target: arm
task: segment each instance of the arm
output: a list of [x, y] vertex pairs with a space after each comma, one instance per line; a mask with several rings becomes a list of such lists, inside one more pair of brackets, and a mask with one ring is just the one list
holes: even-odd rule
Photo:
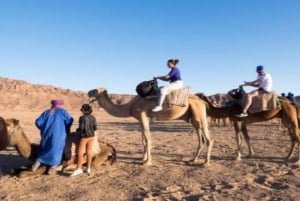
[[261, 82], [261, 80], [259, 79], [249, 82], [245, 81], [243, 82], [245, 83], [239, 86], [249, 86], [258, 87]]
[[163, 76], [158, 76], [153, 78], [155, 79], [159, 79], [165, 81], [169, 81], [170, 77], [169, 75], [165, 75]]

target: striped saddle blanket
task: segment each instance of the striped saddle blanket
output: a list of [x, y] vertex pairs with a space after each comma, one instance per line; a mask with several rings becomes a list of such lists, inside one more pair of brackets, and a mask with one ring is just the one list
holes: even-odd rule
[[174, 90], [169, 93], [166, 97], [163, 104], [163, 109], [170, 109], [173, 105], [180, 106], [184, 107], [188, 105], [188, 98], [190, 93], [190, 89], [189, 87], [185, 87], [183, 88]]
[[[254, 113], [271, 110], [280, 108], [280, 105], [278, 99], [278, 95], [273, 91], [271, 92], [263, 93], [256, 97], [254, 97], [251, 105], [248, 111], [250, 113]], [[244, 101], [246, 100], [244, 100], [245, 96], [242, 101]]]

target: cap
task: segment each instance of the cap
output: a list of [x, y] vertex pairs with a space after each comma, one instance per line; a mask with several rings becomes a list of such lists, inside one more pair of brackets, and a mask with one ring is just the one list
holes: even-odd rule
[[262, 65], [258, 65], [256, 68], [256, 71], [260, 71], [264, 70], [264, 67]]

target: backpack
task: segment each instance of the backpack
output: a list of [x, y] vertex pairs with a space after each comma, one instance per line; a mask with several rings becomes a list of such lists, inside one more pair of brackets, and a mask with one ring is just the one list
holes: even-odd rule
[[157, 95], [159, 91], [158, 83], [157, 80], [151, 80], [149, 81], [144, 81], [138, 84], [136, 88], [136, 91], [138, 95], [142, 97], [146, 97], [150, 95]]

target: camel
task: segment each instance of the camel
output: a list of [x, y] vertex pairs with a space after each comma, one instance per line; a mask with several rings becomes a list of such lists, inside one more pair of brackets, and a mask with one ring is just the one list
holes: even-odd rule
[[[231, 100], [233, 99], [227, 94], [218, 93], [213, 95], [207, 96], [207, 97], [210, 102], [211, 103], [216, 107], [220, 107], [222, 106]], [[213, 126], [227, 126], [231, 124], [230, 119], [228, 117], [222, 118], [216, 118], [210, 117], [211, 121], [210, 125]]]
[[[291, 147], [289, 152], [286, 158], [289, 159], [291, 158], [296, 143], [298, 143], [298, 162], [300, 165], [300, 137], [298, 134], [298, 120], [297, 116], [298, 112], [294, 104], [289, 100], [285, 98], [278, 97], [280, 102], [281, 107], [277, 109], [270, 110], [257, 113], [250, 114], [245, 118], [239, 118], [234, 115], [241, 113], [242, 109], [241, 105], [235, 101], [231, 101], [229, 105], [221, 107], [214, 107], [210, 102], [208, 98], [202, 93], [198, 93], [197, 96], [206, 102], [209, 106], [207, 111], [208, 115], [215, 118], [220, 118], [229, 117], [233, 121], [236, 134], [237, 148], [237, 155], [236, 159], [241, 161], [241, 145], [242, 141], [241, 139], [240, 132], [241, 130], [248, 147], [249, 152], [248, 156], [250, 157], [254, 155], [254, 152], [251, 146], [250, 140], [247, 129], [246, 124], [248, 123], [261, 122], [270, 120], [274, 118], [280, 118], [284, 124], [288, 127], [289, 133], [291, 140]], [[237, 95], [234, 93], [242, 93], [241, 89], [234, 89], [229, 92], [236, 101], [242, 95]]]
[[[5, 128], [7, 128], [7, 132], [0, 132], [0, 141], [6, 143], [3, 143], [2, 148], [4, 148], [9, 145], [15, 147], [20, 156], [32, 162], [34, 162], [37, 157], [39, 144], [30, 143], [19, 122], [17, 119], [6, 119], [4, 125], [6, 124]], [[107, 160], [111, 160], [111, 165], [115, 161], [116, 157], [116, 152], [115, 148], [111, 145], [104, 142], [98, 140], [99, 147], [98, 152], [93, 154], [95, 154], [92, 165], [97, 169]], [[33, 176], [39, 176], [48, 172], [48, 166], [42, 165], [35, 171], [30, 171], [29, 168], [19, 170], [17, 176], [21, 178]], [[69, 169], [75, 169], [76, 165], [76, 154], [73, 155], [70, 160], [63, 161], [62, 171]], [[71, 145], [71, 141], [74, 142], [77, 148], [79, 144], [79, 137], [71, 134], [67, 136], [67, 144]], [[0, 126], [4, 124], [1, 121]], [[71, 152], [71, 147], [69, 147], [69, 148]]]
[[119, 105], [114, 104], [109, 97], [106, 88], [101, 88], [90, 90], [88, 94], [91, 103], [97, 100], [99, 105], [110, 114], [117, 117], [132, 117], [138, 120], [141, 126], [142, 142], [144, 148], [143, 152], [142, 165], [152, 165], [151, 148], [152, 142], [149, 125], [152, 119], [161, 120], [173, 120], [177, 119], [186, 121], [190, 121], [197, 133], [198, 141], [198, 145], [197, 150], [192, 161], [197, 161], [201, 152], [203, 148], [203, 143], [205, 142], [208, 149], [204, 165], [208, 165], [210, 162], [210, 157], [213, 141], [210, 136], [208, 128], [208, 123], [207, 119], [206, 110], [207, 105], [204, 101], [199, 99], [197, 96], [190, 94], [188, 100], [188, 105], [184, 106], [177, 106], [175, 105], [170, 109], [157, 112], [152, 112], [152, 109], [156, 106], [157, 102], [157, 97], [144, 98], [140, 96], [135, 96], [132, 100], [125, 104]]

